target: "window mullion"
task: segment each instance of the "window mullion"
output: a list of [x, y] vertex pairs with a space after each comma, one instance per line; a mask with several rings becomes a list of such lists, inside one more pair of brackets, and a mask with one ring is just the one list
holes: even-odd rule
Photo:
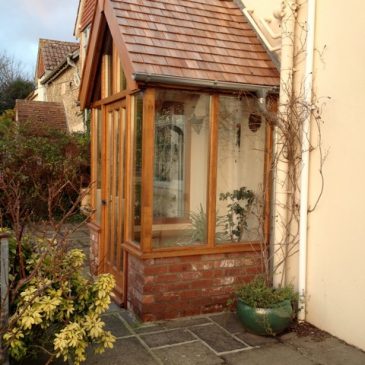
[[152, 233], [153, 211], [153, 177], [154, 147], [154, 136], [155, 114], [155, 89], [148, 89], [144, 92], [143, 107], [143, 121], [142, 144], [142, 208], [141, 213], [142, 217], [141, 226], [141, 240], [143, 252], [152, 252]]
[[216, 207], [217, 185], [217, 166], [218, 144], [218, 124], [219, 102], [219, 95], [215, 94], [211, 96], [210, 119], [210, 130], [209, 153], [208, 183], [207, 200], [207, 235], [208, 247], [215, 247], [216, 219]]

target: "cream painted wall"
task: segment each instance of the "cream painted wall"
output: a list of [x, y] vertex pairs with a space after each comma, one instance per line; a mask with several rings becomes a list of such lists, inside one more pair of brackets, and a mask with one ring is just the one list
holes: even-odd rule
[[[362, 39], [365, 21], [365, 4], [363, 0], [353, 0], [348, 6], [329, 0], [319, 0], [317, 4], [316, 37], [315, 46], [320, 51], [327, 46], [321, 57], [318, 51], [315, 58], [315, 79], [314, 88], [317, 96], [331, 96], [323, 114], [324, 123], [322, 133], [325, 148], [329, 148], [328, 158], [324, 167], [325, 185], [324, 195], [317, 210], [309, 216], [309, 229], [308, 274], [307, 278], [308, 288], [308, 321], [348, 342], [365, 350], [365, 272], [364, 268], [365, 248], [364, 240], [365, 234], [365, 197], [364, 193], [365, 181], [364, 161], [365, 151], [364, 137], [365, 125], [363, 116], [365, 88], [365, 45]], [[319, 188], [317, 166], [313, 155], [310, 173], [310, 196], [312, 205]]]
[[[314, 91], [317, 97], [332, 97], [327, 101], [322, 115], [324, 122], [322, 128], [323, 148], [329, 151], [324, 168], [325, 187], [323, 196], [316, 211], [309, 215], [308, 228], [307, 293], [307, 321], [351, 344], [365, 350], [365, 272], [364, 268], [365, 248], [365, 196], [363, 192], [365, 184], [365, 172], [364, 167], [365, 146], [364, 142], [365, 126], [363, 114], [365, 87], [365, 45], [362, 39], [364, 33], [365, 15], [365, 4], [363, 0], [354, 0], [346, 6], [342, 3], [329, 0], [317, 0], [314, 81]], [[316, 151], [311, 155], [310, 178], [310, 206], [314, 204], [320, 185]], [[256, 8], [258, 12], [272, 12], [277, 4], [270, 0], [243, 0], [247, 7]], [[296, 281], [297, 271], [295, 258], [289, 271], [289, 281]], [[300, 69], [304, 67], [304, 62], [296, 64], [299, 70], [296, 74], [296, 85], [300, 84]], [[305, 10], [303, 6], [300, 16], [305, 17]]]

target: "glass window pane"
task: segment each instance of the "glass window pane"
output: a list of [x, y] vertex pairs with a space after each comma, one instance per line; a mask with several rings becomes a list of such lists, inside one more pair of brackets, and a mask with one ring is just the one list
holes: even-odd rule
[[138, 94], [138, 95], [134, 97], [134, 115], [133, 158], [133, 215], [134, 219], [133, 234], [133, 240], [138, 243], [140, 243], [141, 221], [141, 192], [142, 170], [142, 133], [143, 111], [143, 99], [142, 94]]
[[153, 207], [153, 225], [152, 240], [154, 248], [206, 244], [207, 227], [206, 212], [207, 177], [208, 170], [209, 122], [209, 107], [210, 99], [208, 95], [199, 93], [165, 90], [156, 92], [154, 156]]
[[228, 243], [254, 241], [261, 240], [263, 236], [263, 202], [265, 147], [265, 124], [259, 115], [255, 113], [255, 107], [254, 100], [250, 98], [241, 99], [236, 97], [220, 96], [218, 136], [217, 185], [217, 208], [216, 239], [217, 243]]

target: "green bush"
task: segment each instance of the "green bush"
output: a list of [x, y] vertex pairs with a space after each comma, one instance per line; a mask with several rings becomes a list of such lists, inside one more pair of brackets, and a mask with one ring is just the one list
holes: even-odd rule
[[7, 331], [3, 337], [10, 354], [14, 359], [19, 360], [36, 355], [42, 350], [53, 358], [62, 357], [65, 361], [70, 359], [77, 365], [86, 359], [86, 349], [89, 343], [96, 344], [96, 352], [101, 352], [111, 347], [115, 339], [112, 334], [104, 329], [105, 325], [100, 316], [108, 307], [110, 303], [110, 293], [115, 284], [114, 279], [111, 275], [101, 275], [94, 280], [88, 279], [82, 274], [85, 256], [81, 250], [75, 249], [67, 251], [63, 245], [53, 245], [50, 241], [38, 239], [38, 241], [33, 243], [33, 252], [26, 261], [27, 279], [18, 292], [12, 308], [12, 313]]
[[292, 286], [287, 286], [280, 288], [274, 288], [268, 285], [263, 277], [259, 276], [253, 280], [249, 283], [244, 285], [236, 290], [235, 295], [239, 298], [246, 304], [252, 307], [257, 308], [268, 308], [272, 307], [281, 302], [285, 300], [289, 300], [293, 302], [297, 301], [298, 295]]

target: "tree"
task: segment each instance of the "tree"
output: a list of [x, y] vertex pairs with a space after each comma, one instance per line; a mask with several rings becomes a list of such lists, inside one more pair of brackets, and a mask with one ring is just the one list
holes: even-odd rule
[[77, 365], [86, 360], [86, 350], [89, 344], [93, 342], [96, 353], [113, 346], [114, 336], [104, 329], [105, 325], [100, 315], [107, 309], [110, 302], [110, 293], [115, 284], [113, 277], [107, 274], [94, 278], [83, 274], [85, 255], [81, 250], [71, 248], [70, 235], [77, 227], [66, 224], [74, 216], [78, 214], [81, 200], [87, 192], [80, 194], [80, 189], [88, 183], [84, 173], [84, 167], [88, 162], [88, 139], [78, 135], [72, 135], [53, 130], [37, 130], [30, 124], [15, 124], [11, 111], [0, 116], [0, 232], [4, 229], [11, 232], [9, 243], [9, 284], [7, 295], [10, 305], [10, 319], [7, 324], [0, 323], [0, 338], [4, 339], [3, 348], [9, 351], [12, 358], [27, 361], [28, 357], [45, 353], [48, 359], [46, 364], [50, 364], [56, 358], [70, 359], [73, 364]]
[[14, 108], [16, 99], [23, 99], [34, 89], [34, 85], [27, 74], [23, 70], [20, 63], [16, 61], [6, 53], [0, 50], [0, 114], [4, 112], [5, 110]]

